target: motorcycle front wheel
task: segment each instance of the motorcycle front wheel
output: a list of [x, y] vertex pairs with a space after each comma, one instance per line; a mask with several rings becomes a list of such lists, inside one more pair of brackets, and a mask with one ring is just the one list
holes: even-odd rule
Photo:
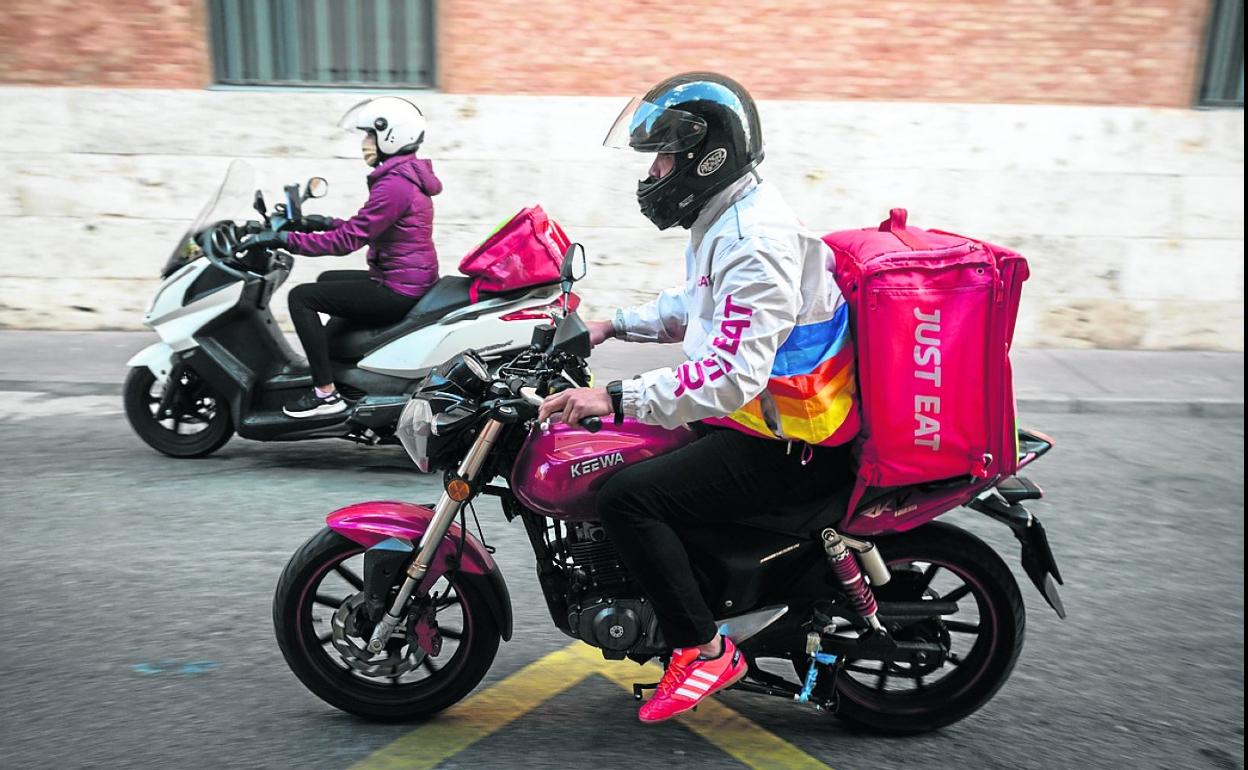
[[374, 721], [399, 722], [420, 719], [444, 710], [468, 695], [489, 671], [502, 636], [485, 600], [485, 579], [461, 573], [438, 581], [430, 593], [433, 618], [442, 645], [437, 655], [427, 655], [409, 632], [409, 619], [405, 617], [383, 652], [369, 657], [356, 652], [368, 643], [350, 615], [362, 587], [363, 547], [326, 527], [301, 547], [290, 560], [278, 581], [273, 610], [277, 645], [295, 676], [314, 694], [336, 708]]
[[[134, 432], [150, 447], [169, 456], [179, 458], [193, 458], [206, 456], [220, 449], [233, 435], [233, 427], [228, 407], [224, 399], [189, 371], [176, 382], [160, 383], [147, 367], [133, 367], [123, 385], [123, 399], [126, 416]], [[179, 389], [173, 395], [170, 416], [162, 415], [160, 405], [166, 389], [171, 387]]]
[[[1010, 676], [1024, 643], [1025, 611], [1018, 585], [1000, 556], [979, 538], [956, 526], [935, 522], [900, 535], [875, 540], [893, 576], [889, 583], [874, 590], [881, 601], [955, 601], [960, 609], [955, 614], [888, 627], [895, 639], [940, 644], [945, 650], [944, 660], [921, 664], [864, 660], [847, 660], [837, 680], [838, 717], [856, 727], [890, 734], [912, 734], [941, 728], [969, 716], [990, 700]], [[799, 678], [805, 673], [803, 666], [797, 665]]]

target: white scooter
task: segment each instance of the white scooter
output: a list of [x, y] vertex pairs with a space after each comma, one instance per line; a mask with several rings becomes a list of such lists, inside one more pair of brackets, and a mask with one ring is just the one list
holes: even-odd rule
[[[399, 413], [420, 380], [439, 364], [465, 349], [475, 349], [487, 362], [516, 354], [529, 344], [535, 326], [549, 325], [553, 309], [560, 302], [558, 282], [469, 299], [469, 277], [442, 277], [401, 321], [382, 327], [361, 327], [336, 318], [327, 325], [335, 383], [352, 407], [339, 415], [294, 419], [283, 414], [282, 405], [313, 386], [306, 361], [291, 349], [268, 308], [274, 292], [287, 278], [294, 260], [284, 251], [239, 251], [242, 237], [265, 228], [279, 230], [301, 220], [301, 203], [326, 194], [328, 182], [316, 176], [301, 191], [298, 184], [285, 187], [285, 201], [268, 214], [260, 190], [252, 195], [254, 174], [249, 165], [235, 160], [222, 184], [180, 242], [161, 272], [163, 281], [143, 320], [161, 339], [131, 358], [124, 388], [125, 411], [132, 428], [150, 447], [173, 457], [203, 457], [219, 449], [234, 434], [259, 441], [345, 438], [364, 443], [396, 443], [393, 432]], [[250, 202], [265, 220], [240, 223], [233, 218]]]

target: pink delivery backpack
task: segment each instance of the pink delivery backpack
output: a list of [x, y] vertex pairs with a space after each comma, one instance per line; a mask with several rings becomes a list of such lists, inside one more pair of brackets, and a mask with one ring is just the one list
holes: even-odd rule
[[1008, 249], [952, 233], [906, 226], [906, 209], [892, 209], [889, 219], [875, 228], [835, 232], [822, 239], [834, 250], [834, 276], [849, 304], [855, 337], [862, 416], [858, 484], [853, 501], [854, 505], [867, 487], [905, 486], [958, 477], [1006, 477], [1016, 472], [1018, 459], [1010, 349], [1023, 283], [1029, 275], [1026, 259]]
[[458, 270], [465, 275], [474, 278], [469, 289], [471, 301], [478, 302], [481, 291], [496, 293], [558, 281], [562, 258], [569, 246], [569, 240], [558, 224], [549, 218], [539, 204], [524, 209], [496, 229], [487, 239], [461, 260]]

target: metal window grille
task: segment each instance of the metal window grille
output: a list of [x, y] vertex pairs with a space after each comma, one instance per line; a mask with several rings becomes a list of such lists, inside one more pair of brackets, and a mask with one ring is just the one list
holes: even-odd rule
[[208, 0], [216, 82], [234, 85], [274, 85], [379, 87], [432, 86], [434, 79], [433, 63], [434, 17], [433, 0]]
[[1244, 106], [1244, 0], [1214, 0], [1210, 23], [1207, 36], [1206, 57], [1199, 103], [1208, 106]]

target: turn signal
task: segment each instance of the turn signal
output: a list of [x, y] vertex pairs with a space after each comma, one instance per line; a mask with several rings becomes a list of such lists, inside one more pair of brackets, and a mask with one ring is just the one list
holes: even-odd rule
[[449, 497], [456, 502], [463, 502], [469, 498], [471, 491], [469, 484], [465, 481], [461, 479], [453, 479], [446, 485], [446, 490]]

